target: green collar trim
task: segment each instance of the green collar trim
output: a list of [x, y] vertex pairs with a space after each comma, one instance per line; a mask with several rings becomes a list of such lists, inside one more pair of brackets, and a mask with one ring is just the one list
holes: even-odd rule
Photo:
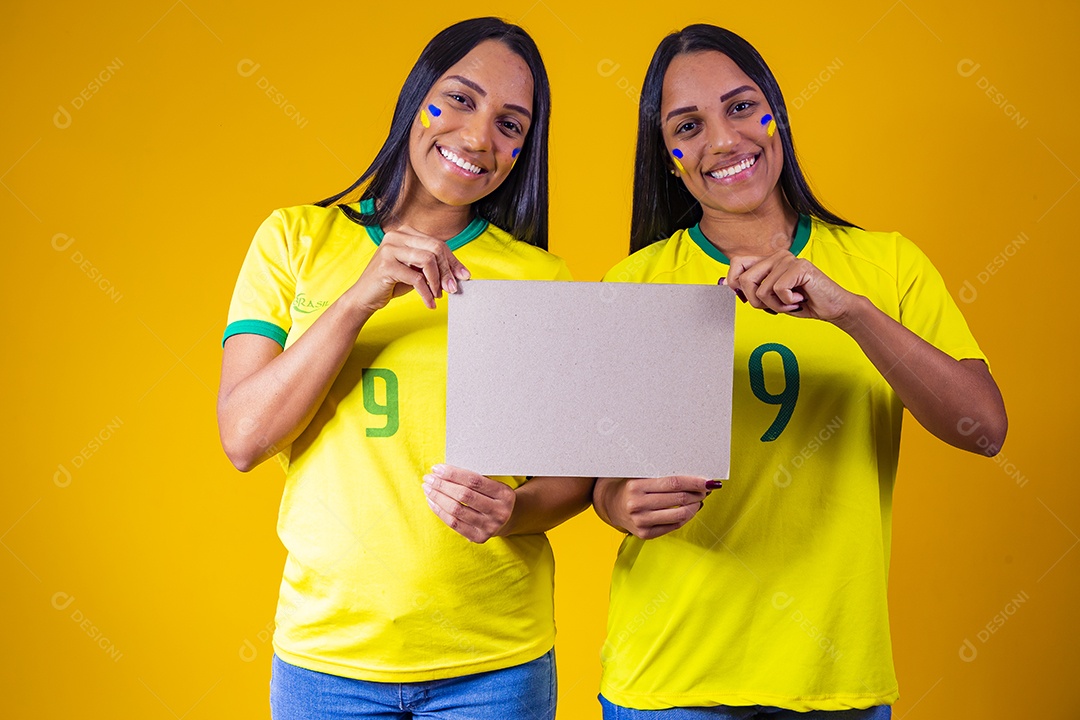
[[[488, 221], [479, 217], [474, 217], [472, 221], [458, 234], [446, 241], [448, 247], [451, 251], [455, 251], [482, 234], [488, 227]], [[363, 225], [372, 241], [378, 246], [386, 235], [381, 227]], [[375, 213], [374, 200], [369, 198], [359, 203], [359, 213], [369, 215]]]
[[[703, 252], [724, 265], [730, 265], [730, 259], [714, 245], [708, 239], [701, 230], [699, 223], [688, 229], [690, 236]], [[800, 214], [790, 248], [790, 252], [796, 256], [803, 250], [810, 238], [812, 223], [810, 216]]]

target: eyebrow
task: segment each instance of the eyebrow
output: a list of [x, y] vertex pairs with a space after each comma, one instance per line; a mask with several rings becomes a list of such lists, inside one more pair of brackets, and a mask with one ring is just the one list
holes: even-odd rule
[[683, 113], [690, 112], [696, 112], [699, 108], [696, 106], [686, 106], [684, 107], [676, 108], [669, 112], [666, 118], [665, 117], [665, 122], [671, 119], [675, 116]]
[[448, 80], [456, 80], [470, 88], [485, 98], [487, 93], [482, 87], [473, 81], [459, 75], [453, 75], [446, 78]]
[[753, 91], [753, 87], [745, 85], [739, 87], [724, 94], [720, 98], [721, 103], [736, 95], [746, 91]]
[[[455, 80], [463, 84], [476, 92], [483, 97], [487, 97], [487, 92], [477, 83], [462, 76], [458, 75], [452, 75], [445, 78], [448, 80]], [[504, 107], [518, 112], [522, 114], [531, 121], [532, 117], [531, 113], [524, 107], [514, 104], [505, 104]]]

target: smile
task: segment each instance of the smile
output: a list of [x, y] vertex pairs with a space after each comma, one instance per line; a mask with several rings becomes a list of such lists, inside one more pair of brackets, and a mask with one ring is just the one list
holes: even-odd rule
[[466, 161], [452, 152], [442, 147], [437, 145], [439, 151], [448, 161], [469, 172], [475, 175], [479, 175], [486, 171], [481, 168]]
[[723, 168], [706, 174], [710, 176], [719, 179], [731, 177], [752, 167], [756, 163], [758, 155], [755, 155], [740, 162], [734, 165]]

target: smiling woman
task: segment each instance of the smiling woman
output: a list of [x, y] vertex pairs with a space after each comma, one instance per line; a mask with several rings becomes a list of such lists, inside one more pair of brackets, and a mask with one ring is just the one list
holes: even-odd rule
[[[887, 599], [892, 503], [904, 409], [938, 438], [963, 449], [994, 456], [1004, 441], [1007, 422], [1003, 401], [977, 343], [931, 262], [910, 241], [896, 233], [865, 232], [826, 210], [810, 191], [797, 162], [782, 94], [767, 64], [745, 39], [716, 26], [693, 25], [661, 41], [643, 83], [634, 187], [631, 257], [611, 269], [606, 279], [635, 282], [727, 284], [743, 302], [736, 311], [730, 482], [707, 500], [705, 478], [599, 479], [593, 503], [602, 520], [627, 532], [613, 574], [601, 693], [605, 719], [668, 718], [672, 720], [829, 717], [848, 720], [885, 720], [898, 693], [891, 655]], [[666, 602], [653, 621], [638, 622], [640, 608], [663, 592]]]
[[[565, 263], [547, 251], [547, 128], [550, 104], [546, 72], [534, 42], [519, 27], [483, 17], [449, 27], [430, 41], [404, 83], [385, 144], [355, 184], [320, 203], [277, 210], [261, 225], [240, 272], [225, 334], [218, 416], [223, 448], [236, 467], [245, 471], [276, 454], [287, 470], [278, 528], [288, 552], [276, 618], [271, 704], [274, 719], [359, 717], [500, 718], [519, 716], [523, 704], [539, 719], [555, 717], [553, 554], [544, 532], [588, 506], [591, 478], [490, 478], [445, 464], [446, 300], [468, 278], [545, 280], [570, 279]], [[358, 202], [344, 199], [362, 187]]]

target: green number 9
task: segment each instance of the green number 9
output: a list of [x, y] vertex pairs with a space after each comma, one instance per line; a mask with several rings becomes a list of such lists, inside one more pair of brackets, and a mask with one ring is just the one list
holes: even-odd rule
[[[371, 437], [388, 437], [395, 434], [399, 426], [398, 380], [394, 372], [384, 368], [363, 368], [362, 373], [362, 392], [365, 410], [372, 415], [381, 415], [386, 417], [386, 423], [383, 427], [366, 429], [366, 436]], [[385, 390], [385, 404], [381, 404], [376, 400], [375, 383], [375, 378], [382, 378]]]
[[[760, 439], [764, 442], [770, 442], [777, 439], [789, 423], [797, 402], [800, 386], [799, 368], [795, 354], [788, 348], [778, 343], [766, 343], [756, 348], [750, 355], [749, 364], [750, 386], [755, 396], [764, 403], [781, 406], [776, 418]], [[774, 352], [780, 355], [783, 363], [785, 386], [779, 394], [772, 394], [766, 390], [763, 363], [763, 356], [769, 352]]]

